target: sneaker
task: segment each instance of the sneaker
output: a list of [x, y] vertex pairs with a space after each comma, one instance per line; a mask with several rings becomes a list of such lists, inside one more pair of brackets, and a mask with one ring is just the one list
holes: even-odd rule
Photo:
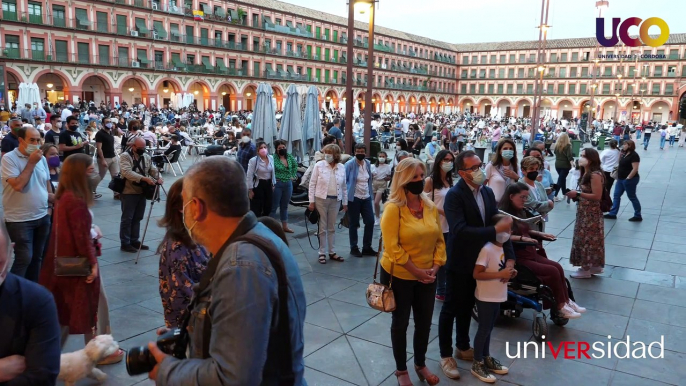
[[480, 380], [487, 383], [495, 383], [497, 379], [494, 375], [489, 372], [485, 365], [483, 361], [479, 362], [474, 362], [471, 368], [471, 374]]
[[603, 217], [606, 219], [617, 219], [617, 216], [615, 215], [609, 214], [605, 214]]
[[470, 347], [468, 350], [463, 351], [459, 349], [455, 349], [455, 358], [466, 361], [473, 361], [474, 359], [474, 349]]
[[578, 268], [576, 272], [572, 273], [570, 276], [573, 278], [581, 279], [590, 278], [592, 277], [590, 270], [585, 270], [582, 268]]
[[601, 274], [604, 272], [604, 268], [602, 267], [600, 267], [594, 266], [590, 268], [590, 272], [592, 275]]
[[363, 248], [361, 252], [363, 256], [375, 256], [379, 253], [370, 247], [366, 247], [368, 248]]
[[554, 202], [560, 202], [562, 199], [559, 197], [555, 197], [554, 200]]
[[363, 257], [363, 255], [361, 251], [360, 251], [358, 247], [354, 247], [356, 248], [352, 248], [350, 254], [352, 256], [359, 257]]
[[642, 217], [637, 217], [635, 216], [631, 218], [627, 221], [634, 222], [640, 222], [642, 221]]
[[437, 295], [436, 294], [435, 299], [439, 301], [444, 302], [446, 297], [443, 295]]
[[460, 379], [460, 374], [455, 359], [451, 357], [446, 358], [441, 358], [440, 363], [441, 368], [444, 373], [448, 378], [455, 379]]
[[380, 219], [379, 217], [375, 217], [375, 220], [374, 225], [376, 226], [380, 225]]
[[558, 310], [559, 315], [564, 318], [569, 319], [576, 319], [581, 317], [581, 314], [575, 311], [568, 305], [564, 305], [562, 309]]
[[484, 363], [489, 372], [491, 372], [495, 374], [502, 375], [507, 374], [509, 370], [508, 367], [503, 366], [498, 360], [492, 357], [488, 356], [484, 357]]
[[98, 199], [102, 197], [102, 194], [98, 194], [100, 193], [93, 192], [93, 197], [94, 199]]
[[567, 303], [568, 306], [574, 311], [578, 313], [582, 313], [586, 312], [586, 308], [580, 306], [572, 300], [570, 298], [569, 301]]
[[149, 247], [146, 245], [141, 245], [141, 243], [139, 242], [133, 242], [132, 241], [131, 246], [137, 249], [145, 250], [149, 250]]
[[120, 248], [120, 250], [125, 252], [132, 253], [137, 253], [138, 251], [138, 249], [130, 245], [122, 245]]

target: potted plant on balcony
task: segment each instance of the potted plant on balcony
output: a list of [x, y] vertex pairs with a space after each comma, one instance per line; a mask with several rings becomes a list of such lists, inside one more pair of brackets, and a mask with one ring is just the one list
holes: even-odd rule
[[235, 22], [238, 24], [242, 24], [244, 20], [247, 15], [247, 12], [241, 8], [238, 8], [237, 10], [238, 20]]

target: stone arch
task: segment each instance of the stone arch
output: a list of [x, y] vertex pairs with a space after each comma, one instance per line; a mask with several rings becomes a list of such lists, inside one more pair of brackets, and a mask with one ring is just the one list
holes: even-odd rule
[[113, 86], [111, 82], [106, 76], [95, 73], [89, 73], [82, 77], [82, 78], [78, 85], [78, 88], [83, 89], [84, 85], [88, 79], [96, 78], [101, 81], [108, 90], [112, 90]]
[[487, 102], [489, 102], [492, 106], [494, 103], [494, 101], [489, 97], [481, 97], [481, 98], [477, 100], [476, 104], [478, 105], [482, 105], [482, 103]]
[[[59, 70], [52, 71], [48, 69], [40, 71], [33, 76], [29, 81], [37, 84], [39, 88], [39, 93], [42, 98], [46, 98], [52, 103], [56, 103], [63, 102], [68, 100], [73, 102], [74, 97], [82, 98], [82, 95], [72, 95], [77, 88], [76, 86], [72, 84], [68, 76]], [[21, 82], [27, 82], [20, 76], [14, 76]], [[62, 84], [60, 85], [56, 84], [58, 80]], [[11, 70], [9, 67], [7, 70]], [[53, 87], [47, 87], [51, 85]]]
[[258, 84], [256, 83], [246, 83], [239, 91], [238, 93], [240, 94], [244, 94], [247, 88], [252, 87], [253, 90], [257, 90]]
[[[130, 106], [136, 103], [142, 103], [146, 105], [148, 104], [148, 93], [150, 89], [150, 85], [145, 78], [134, 75], [128, 75], [121, 80], [119, 88], [120, 90], [122, 100], [118, 101], [121, 102], [126, 101]], [[117, 97], [115, 96], [113, 102], [116, 102]]]
[[171, 77], [163, 77], [152, 84], [152, 89], [164, 88], [165, 82], [167, 86], [168, 92], [178, 93], [183, 92], [183, 88], [179, 81]]

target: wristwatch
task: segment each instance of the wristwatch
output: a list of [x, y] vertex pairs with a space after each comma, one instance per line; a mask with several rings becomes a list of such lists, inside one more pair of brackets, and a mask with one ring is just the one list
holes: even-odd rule
[[581, 198], [582, 191], [579, 189], [575, 192], [577, 192], [577, 197], [580, 198]]

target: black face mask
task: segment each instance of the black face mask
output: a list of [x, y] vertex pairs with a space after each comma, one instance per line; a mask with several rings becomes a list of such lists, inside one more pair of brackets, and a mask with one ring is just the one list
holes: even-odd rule
[[287, 149], [279, 149], [278, 152], [279, 155], [282, 156], [286, 156], [287, 154]]
[[71, 126], [72, 125], [68, 126], [69, 130], [74, 131], [75, 131], [79, 128], [78, 127], [77, 125]]
[[535, 181], [538, 176], [539, 172], [538, 171], [534, 171], [532, 172], [528, 172], [526, 175], [526, 176], [528, 179], [533, 181], [534, 179]]
[[364, 160], [366, 157], [366, 155], [364, 154], [355, 154], [356, 159], [360, 161]]
[[415, 195], [418, 195], [422, 193], [424, 189], [424, 185], [425, 181], [424, 180], [420, 180], [418, 181], [414, 181], [409, 183], [405, 185], [405, 188], [411, 193]]
[[137, 155], [141, 156], [145, 153], [145, 149], [137, 149], [135, 150], [136, 154], [139, 154]]

